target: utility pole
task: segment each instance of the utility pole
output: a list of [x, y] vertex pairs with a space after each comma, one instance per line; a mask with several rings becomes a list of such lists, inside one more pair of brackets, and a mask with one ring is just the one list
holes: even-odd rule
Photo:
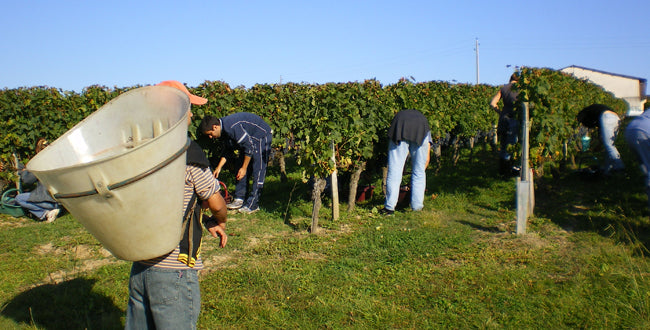
[[475, 41], [476, 62], [476, 83], [478, 86], [479, 82], [479, 47], [478, 38], [476, 38]]

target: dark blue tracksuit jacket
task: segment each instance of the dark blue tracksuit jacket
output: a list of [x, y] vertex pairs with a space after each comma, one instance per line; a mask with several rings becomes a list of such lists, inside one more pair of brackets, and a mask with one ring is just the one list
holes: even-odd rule
[[253, 178], [253, 182], [251, 192], [243, 204], [252, 210], [258, 207], [259, 199], [265, 178], [267, 164], [271, 150], [272, 133], [271, 128], [262, 118], [255, 114], [247, 112], [240, 112], [220, 118], [222, 138], [226, 138], [230, 140], [230, 145], [235, 146], [244, 152], [244, 154], [251, 157], [251, 163], [247, 172], [247, 176], [239, 181], [236, 186], [235, 197], [243, 199], [245, 195], [248, 178], [249, 174]]

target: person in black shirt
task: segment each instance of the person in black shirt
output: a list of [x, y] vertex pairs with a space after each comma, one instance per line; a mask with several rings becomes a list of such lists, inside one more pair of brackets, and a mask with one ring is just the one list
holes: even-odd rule
[[404, 167], [408, 155], [410, 155], [412, 164], [411, 181], [411, 199], [410, 203], [412, 210], [418, 211], [423, 208], [426, 180], [425, 170], [430, 160], [430, 149], [432, 142], [429, 124], [427, 119], [421, 112], [411, 109], [399, 111], [394, 117], [388, 132], [389, 143], [388, 156], [388, 173], [386, 181], [386, 199], [384, 207], [380, 212], [387, 215], [393, 214], [398, 200]]

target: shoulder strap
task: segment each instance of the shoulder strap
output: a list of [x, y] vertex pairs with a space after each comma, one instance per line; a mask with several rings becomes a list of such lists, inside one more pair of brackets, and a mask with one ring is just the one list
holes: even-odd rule
[[201, 221], [202, 215], [201, 206], [198, 202], [198, 198], [196, 193], [193, 193], [192, 197], [185, 211], [182, 226], [182, 234], [179, 246], [179, 255], [177, 260], [191, 267], [194, 267], [200, 253], [201, 239], [202, 232]]

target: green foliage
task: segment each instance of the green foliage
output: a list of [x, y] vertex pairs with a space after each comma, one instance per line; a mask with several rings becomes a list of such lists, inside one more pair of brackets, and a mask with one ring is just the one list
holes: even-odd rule
[[[333, 154], [339, 171], [348, 171], [362, 163], [385, 158], [387, 140], [386, 131], [394, 114], [401, 110], [410, 108], [420, 110], [428, 118], [434, 140], [443, 141], [451, 136], [457, 141], [484, 135], [491, 131], [497, 120], [497, 114], [489, 108], [490, 99], [497, 91], [497, 87], [484, 85], [453, 84], [437, 81], [415, 83], [404, 78], [393, 85], [383, 86], [376, 80], [318, 85], [308, 84], [259, 84], [247, 89], [243, 87], [232, 88], [226, 83], [219, 81], [206, 81], [190, 91], [209, 99], [208, 105], [193, 107], [194, 118], [188, 132], [207, 150], [214, 149], [215, 145], [196, 131], [201, 118], [206, 115], [223, 116], [236, 112], [245, 111], [255, 113], [266, 119], [274, 131], [273, 148], [291, 152], [302, 166], [303, 174], [326, 177], [334, 170]], [[0, 90], [0, 130], [5, 133], [0, 136], [0, 162], [7, 164], [14, 150], [22, 160], [33, 156], [35, 140], [41, 136], [53, 140], [115, 97], [131, 88], [111, 89], [101, 86], [89, 86], [80, 94], [44, 87]], [[607, 104], [620, 114], [625, 110], [625, 103], [594, 85], [557, 71], [546, 69], [522, 68], [522, 78], [517, 86], [521, 92], [520, 101], [529, 101], [533, 120], [531, 127], [531, 160], [534, 166], [545, 162], [563, 160], [563, 143], [576, 144], [577, 124], [574, 116], [584, 106], [597, 102]], [[12, 176], [7, 171], [0, 173], [0, 178]], [[576, 148], [569, 148], [569, 157]]]
[[[34, 155], [36, 141], [42, 137], [52, 142], [57, 138], [100, 107], [128, 89], [110, 89], [100, 86], [91, 86], [84, 89], [81, 94], [48, 87], [37, 87], [0, 90], [0, 129], [3, 133], [0, 137], [0, 162], [8, 164], [14, 152], [20, 160], [26, 161]], [[11, 178], [9, 171], [0, 173], [0, 178]]]
[[531, 139], [530, 158], [534, 166], [550, 161], [564, 160], [563, 145], [567, 142], [570, 146], [567, 156], [575, 155], [578, 148], [579, 139], [577, 135], [579, 124], [576, 119], [577, 113], [585, 107], [595, 103], [601, 103], [609, 106], [623, 118], [626, 107], [625, 101], [616, 98], [610, 93], [605, 91], [600, 87], [562, 72], [548, 69], [523, 68], [520, 73], [520, 79], [516, 86], [520, 91], [519, 102], [529, 102], [531, 123], [530, 135]]

